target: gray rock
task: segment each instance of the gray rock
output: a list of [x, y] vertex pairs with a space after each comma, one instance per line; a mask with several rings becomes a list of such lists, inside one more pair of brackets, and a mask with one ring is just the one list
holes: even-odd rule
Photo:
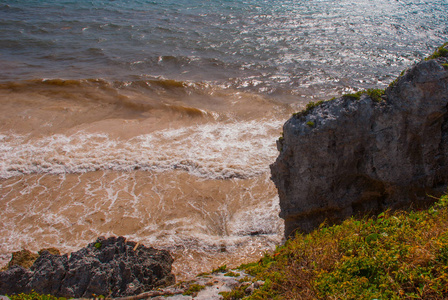
[[249, 285], [245, 290], [245, 294], [247, 295], [249, 295], [253, 294], [254, 290], [255, 292], [255, 288], [253, 284]]
[[23, 292], [28, 293], [32, 290], [26, 287], [33, 273], [30, 270], [18, 265], [14, 265], [7, 270], [0, 273], [0, 293], [9, 294], [17, 294]]
[[173, 260], [169, 252], [139, 245], [134, 242], [126, 242], [124, 237], [112, 237], [108, 239], [100, 237], [97, 241], [78, 251], [71, 254], [71, 256], [65, 255], [52, 254], [48, 251], [42, 251], [40, 256], [29, 270], [19, 266], [14, 266], [8, 270], [0, 273], [0, 293], [8, 294], [34, 291], [44, 294], [50, 294], [60, 297], [85, 297], [89, 298], [98, 295], [117, 297], [135, 295], [154, 288], [174, 283], [175, 279], [171, 271], [171, 267]]
[[283, 127], [284, 138], [278, 141], [279, 155], [275, 163], [271, 165], [272, 178], [279, 192], [281, 212], [280, 216], [285, 219], [285, 237], [296, 230], [308, 232], [320, 225], [325, 220], [329, 223], [336, 223], [352, 215], [378, 212], [388, 208], [397, 208], [408, 206], [412, 203], [422, 203], [432, 200], [427, 195], [438, 195], [446, 190], [448, 179], [448, 76], [447, 59], [443, 58], [421, 62], [403, 74], [396, 83], [387, 89], [382, 102], [376, 102], [364, 93], [359, 100], [348, 97], [342, 97], [322, 104], [307, 112], [297, 114], [288, 120]]

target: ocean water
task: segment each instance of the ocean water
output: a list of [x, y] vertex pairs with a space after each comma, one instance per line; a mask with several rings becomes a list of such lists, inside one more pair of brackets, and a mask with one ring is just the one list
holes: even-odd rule
[[269, 165], [277, 156], [275, 141], [281, 133], [283, 123], [291, 114], [311, 101], [321, 100], [366, 88], [384, 88], [404, 69], [419, 61], [448, 39], [448, 4], [445, 0], [281, 1], [230, 0], [186, 1], [156, 0], [112, 1], [0, 0], [0, 246], [0, 263], [5, 264], [11, 252], [25, 248], [36, 251], [45, 247], [56, 247], [65, 252], [73, 251], [100, 236], [122, 235], [145, 244], [171, 250], [176, 259], [174, 266], [178, 278], [185, 279], [223, 264], [233, 266], [258, 258], [282, 241], [283, 222], [278, 216], [278, 200], [275, 188], [270, 180]]

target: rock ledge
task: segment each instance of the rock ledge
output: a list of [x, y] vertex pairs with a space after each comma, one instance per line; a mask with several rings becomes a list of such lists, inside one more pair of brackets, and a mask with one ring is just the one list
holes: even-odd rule
[[29, 293], [33, 290], [41, 294], [49, 294], [59, 297], [91, 298], [97, 295], [116, 297], [135, 295], [161, 286], [165, 286], [174, 283], [175, 279], [171, 271], [171, 266], [173, 259], [168, 251], [156, 249], [128, 241], [123, 237], [112, 237], [107, 239], [100, 237], [95, 242], [76, 252], [62, 255], [53, 254], [46, 250], [41, 251], [39, 256], [30, 269], [15, 265], [0, 274], [0, 294]]
[[436, 195], [446, 191], [448, 179], [448, 58], [441, 57], [419, 63], [407, 71], [390, 87], [386, 90], [383, 101], [377, 102], [364, 93], [358, 101], [350, 97], [342, 97], [322, 104], [305, 113], [297, 114], [288, 120], [283, 127], [284, 137], [277, 143], [280, 153], [275, 163], [271, 165], [272, 178], [279, 192], [281, 212], [280, 216], [285, 219], [285, 237], [297, 230], [308, 232], [320, 225], [325, 220], [330, 223], [337, 223], [352, 215], [378, 212], [388, 208], [398, 208], [431, 200], [427, 195]]

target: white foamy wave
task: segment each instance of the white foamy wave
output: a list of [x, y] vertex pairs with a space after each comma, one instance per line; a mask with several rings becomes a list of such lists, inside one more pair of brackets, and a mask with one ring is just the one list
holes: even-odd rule
[[278, 216], [280, 210], [278, 197], [276, 196], [272, 201], [259, 203], [256, 207], [253, 207], [249, 210], [241, 210], [233, 216], [231, 222], [229, 222], [229, 231], [231, 235], [236, 236], [256, 235], [265, 234], [274, 234], [284, 232], [283, 223]]
[[124, 236], [149, 246], [171, 250], [176, 259], [174, 266], [176, 274], [185, 279], [224, 264], [235, 266], [250, 260], [256, 260], [281, 242], [283, 235], [283, 222], [278, 215], [280, 209], [274, 184], [270, 181], [268, 172], [251, 179], [207, 180], [179, 172], [154, 172], [149, 174], [141, 171], [123, 172], [100, 171], [88, 174], [79, 173], [58, 175], [36, 174], [13, 177], [0, 183], [0, 193], [3, 197], [0, 208], [0, 244], [5, 246], [0, 250], [0, 266], [9, 260], [9, 253], [25, 248], [35, 252], [42, 248], [55, 247], [65, 253], [75, 251], [93, 241], [99, 236]]
[[138, 136], [128, 140], [114, 139], [105, 134], [95, 134], [80, 132], [69, 136], [57, 134], [41, 138], [33, 138], [23, 135], [0, 135], [0, 178], [8, 178], [22, 174], [43, 173], [55, 174], [74, 173], [80, 173], [101, 170], [128, 171], [132, 170], [159, 171], [181, 169], [197, 176], [216, 179], [225, 178], [245, 178], [258, 175], [266, 171], [277, 154], [275, 143], [282, 121], [250, 121], [230, 124], [219, 123], [191, 126], [178, 129], [168, 129]]

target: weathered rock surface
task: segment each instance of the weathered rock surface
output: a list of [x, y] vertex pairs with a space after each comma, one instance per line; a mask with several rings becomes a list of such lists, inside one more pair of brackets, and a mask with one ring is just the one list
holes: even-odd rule
[[446, 192], [448, 180], [448, 77], [447, 58], [440, 58], [422, 62], [405, 72], [394, 85], [388, 88], [381, 102], [374, 101], [367, 94], [363, 94], [359, 100], [349, 97], [342, 97], [322, 104], [308, 111], [297, 114], [288, 120], [283, 127], [284, 137], [277, 142], [280, 154], [275, 163], [271, 165], [272, 178], [278, 188], [281, 211], [280, 216], [285, 219], [285, 235], [288, 236], [297, 229], [303, 232], [309, 232], [326, 220], [330, 223], [338, 222], [350, 216], [360, 213], [377, 212], [389, 207], [394, 208], [409, 206], [411, 202], [421, 203], [431, 199], [426, 195], [435, 195], [439, 192]]
[[199, 275], [194, 279], [187, 282], [181, 282], [172, 286], [144, 293], [136, 296], [121, 299], [124, 300], [148, 299], [161, 300], [219, 300], [224, 298], [221, 293], [230, 292], [234, 289], [244, 287], [252, 287], [247, 293], [248, 294], [261, 287], [264, 283], [263, 281], [258, 281], [252, 284], [252, 276], [240, 270], [229, 270], [233, 274], [228, 274], [227, 271], [208, 274]]
[[7, 294], [35, 291], [44, 294], [50, 294], [61, 297], [91, 297], [95, 294], [114, 297], [134, 295], [150, 290], [156, 287], [168, 285], [174, 283], [174, 276], [171, 272], [171, 267], [173, 260], [169, 252], [139, 245], [134, 242], [126, 241], [124, 237], [112, 237], [107, 239], [100, 237], [97, 241], [80, 250], [69, 255], [63, 255], [53, 254], [45, 250], [41, 252], [39, 257], [34, 263], [30, 269], [15, 265], [6, 271], [0, 273], [0, 293]]

